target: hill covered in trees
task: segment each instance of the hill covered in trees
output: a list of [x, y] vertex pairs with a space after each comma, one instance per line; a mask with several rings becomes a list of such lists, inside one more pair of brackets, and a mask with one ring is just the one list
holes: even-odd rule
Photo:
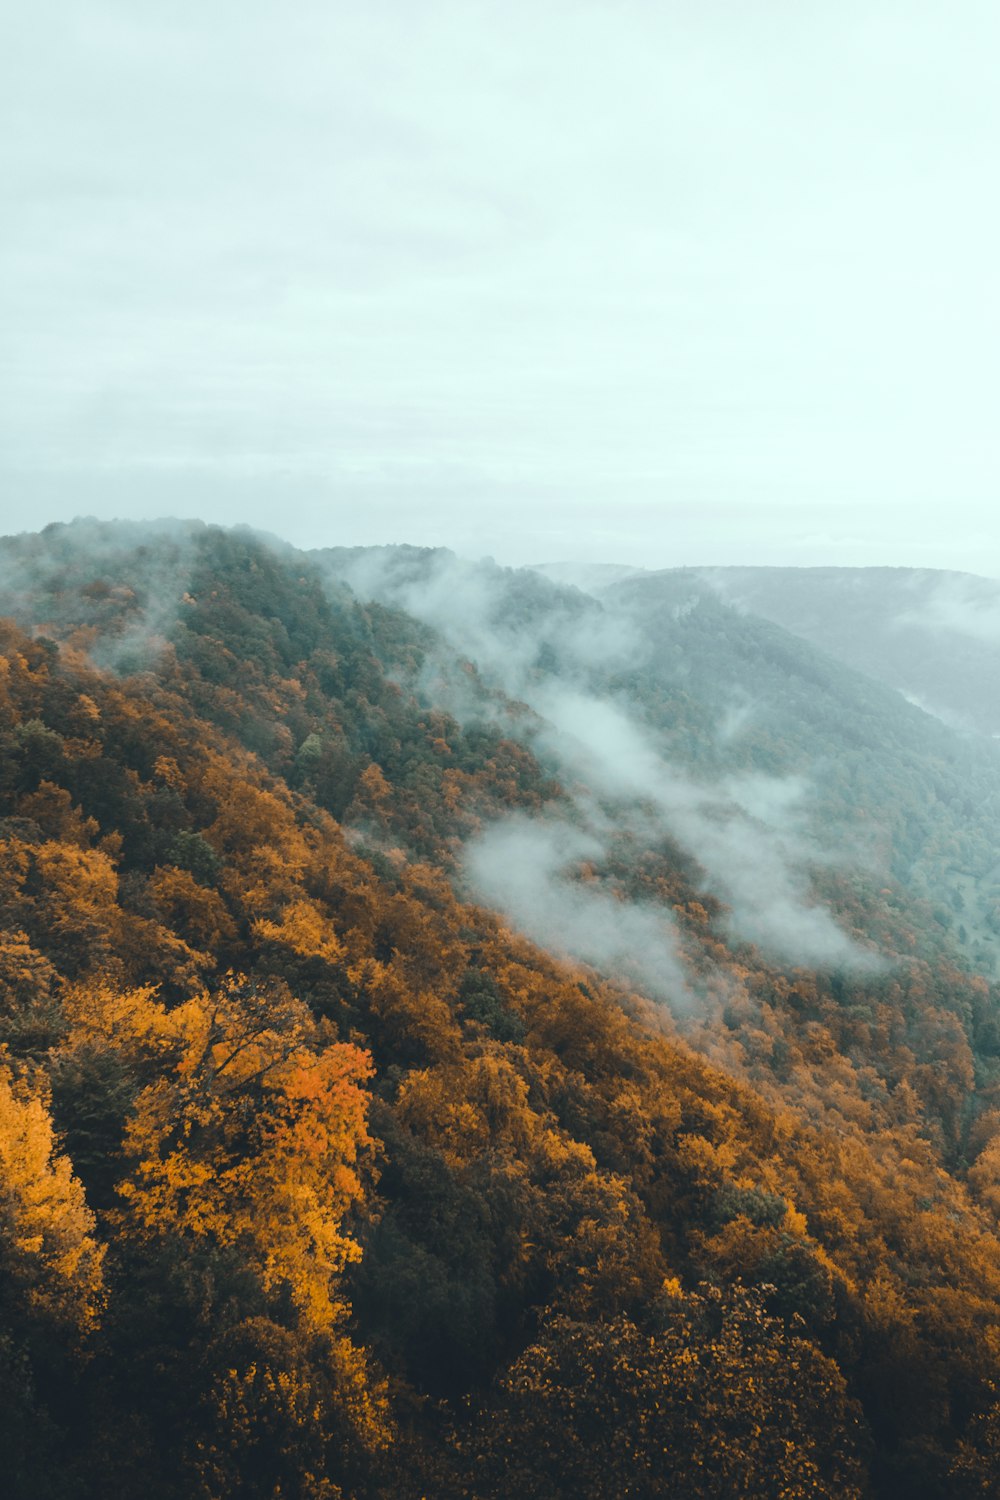
[[841, 661], [897, 689], [911, 701], [958, 729], [1000, 736], [1000, 708], [993, 688], [1000, 677], [1000, 581], [946, 570], [893, 567], [717, 567], [649, 572], [625, 568], [577, 567], [567, 564], [541, 568], [542, 573], [601, 597], [623, 578], [644, 579], [644, 588], [672, 593], [681, 581], [713, 591], [727, 603], [776, 623]]
[[992, 687], [1000, 678], [1000, 581], [969, 574], [929, 569], [893, 568], [724, 568], [703, 570], [701, 576], [727, 600], [778, 623], [848, 663], [892, 685], [921, 706], [959, 728], [1000, 736], [1000, 713]]
[[1000, 1032], [989, 948], [995, 757], [785, 633], [700, 595], [644, 596], [641, 578], [600, 601], [545, 579], [409, 549], [305, 555], [242, 531], [80, 524], [4, 541], [0, 700], [0, 1259], [0, 1426], [14, 1494], [38, 1496], [477, 1496], [966, 1496], [995, 1491], [1000, 1440]]

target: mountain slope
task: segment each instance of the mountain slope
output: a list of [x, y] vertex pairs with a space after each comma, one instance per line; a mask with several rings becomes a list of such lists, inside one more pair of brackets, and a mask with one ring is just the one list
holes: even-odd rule
[[974, 575], [943, 570], [896, 567], [698, 567], [650, 572], [642, 569], [597, 565], [549, 564], [537, 570], [556, 582], [573, 585], [599, 598], [630, 577], [652, 592], [704, 585], [725, 602], [778, 625], [839, 660], [896, 689], [914, 703], [961, 730], [1000, 735], [996, 688], [1000, 680], [1000, 581]]
[[[846, 800], [818, 804], [817, 829], [794, 827], [772, 781], [823, 746], [840, 755], [857, 707], [860, 776], [882, 779], [886, 859], [900, 858], [894, 781], [951, 786], [970, 763], [904, 704], [897, 721], [771, 627], [750, 639], [723, 607], [644, 624], [641, 600], [620, 614], [521, 574], [465, 577], [463, 617], [480, 659], [461, 655], [423, 585], [441, 564], [420, 552], [395, 556], [422, 621], [388, 601], [362, 603], [317, 562], [244, 534], [68, 528], [3, 544], [11, 605], [35, 635], [7, 626], [1, 643], [0, 802], [5, 936], [0, 954], [0, 1379], [17, 1492], [34, 1495], [981, 1494], [988, 1483], [1000, 1376], [995, 996], [905, 885], [826, 870], [825, 918], [853, 945], [818, 967], [776, 957], [725, 909], [713, 828], [754, 842], [761, 867], [825, 877], [815, 858], [823, 831], [845, 818]], [[474, 901], [471, 859], [499, 829], [535, 859], [517, 871], [554, 918], [612, 911], [632, 943], [659, 942], [678, 967], [663, 981], [672, 1009], [651, 988], [657, 965], [606, 943], [592, 960], [552, 955]], [[766, 718], [747, 742], [719, 737], [715, 708], [750, 669]], [[874, 730], [893, 722], [889, 772], [874, 768]], [[529, 884], [562, 838], [566, 865]], [[812, 673], [821, 706], [802, 727], [803, 696]], [[965, 825], [945, 797], [937, 817], [955, 838]], [[814, 909], [798, 883], [785, 918]], [[451, 563], [432, 599], [457, 598]]]
[[841, 660], [893, 686], [917, 704], [960, 728], [974, 729], [991, 736], [1000, 735], [1000, 582], [963, 573], [899, 568], [724, 568], [699, 571], [699, 576], [729, 602], [770, 619]]

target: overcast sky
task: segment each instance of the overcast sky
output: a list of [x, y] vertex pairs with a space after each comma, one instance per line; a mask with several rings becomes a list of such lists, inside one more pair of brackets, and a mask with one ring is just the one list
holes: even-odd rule
[[2, 231], [0, 238], [0, 529], [21, 531], [75, 515], [186, 515], [263, 526], [305, 546], [407, 539], [515, 561], [906, 563], [1000, 573], [1000, 193], [1000, 9], [993, 0], [607, 0], [120, 0], [34, 0], [10, 12], [0, 56]]

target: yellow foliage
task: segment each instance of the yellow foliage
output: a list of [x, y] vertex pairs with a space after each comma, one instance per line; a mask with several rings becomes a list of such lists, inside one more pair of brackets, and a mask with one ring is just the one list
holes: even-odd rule
[[21, 1085], [9, 1068], [0, 1064], [0, 1265], [31, 1311], [80, 1334], [96, 1319], [103, 1301], [102, 1264], [104, 1249], [94, 1238], [94, 1219], [68, 1157], [56, 1154], [52, 1121], [45, 1100]]
[[79, 1047], [110, 1048], [129, 1057], [162, 1055], [175, 1047], [177, 1032], [176, 1013], [169, 1013], [156, 998], [155, 987], [122, 990], [105, 980], [93, 980], [73, 986], [67, 991], [63, 1008], [69, 1030], [65, 1051], [71, 1051]]
[[355, 1047], [337, 1043], [317, 1050], [308, 1042], [309, 1022], [305, 1009], [241, 996], [233, 985], [223, 995], [197, 997], [164, 1018], [177, 1040], [177, 1063], [140, 1093], [126, 1130], [125, 1152], [135, 1166], [118, 1190], [126, 1203], [125, 1228], [141, 1238], [187, 1235], [238, 1248], [269, 1291], [285, 1287], [307, 1325], [330, 1327], [344, 1310], [334, 1284], [346, 1265], [360, 1256], [357, 1244], [342, 1227], [343, 1217], [361, 1195], [360, 1161], [371, 1145], [366, 1126], [367, 1100], [361, 1086], [371, 1073], [369, 1058]]
[[216, 818], [203, 835], [219, 854], [239, 860], [264, 851], [276, 855], [296, 873], [300, 873], [308, 858], [308, 849], [288, 805], [273, 793], [248, 781], [236, 781], [230, 766], [218, 757], [209, 756], [201, 790], [216, 802]]
[[99, 833], [99, 825], [93, 817], [84, 817], [79, 807], [74, 806], [69, 792], [44, 778], [33, 793], [23, 795], [18, 802], [19, 816], [35, 821], [50, 838], [87, 848]]
[[253, 924], [253, 932], [257, 938], [281, 943], [304, 958], [319, 958], [329, 963], [339, 963], [347, 951], [334, 932], [331, 924], [315, 903], [303, 898], [288, 904], [278, 922], [261, 919]]
[[969, 1169], [967, 1177], [969, 1185], [977, 1199], [995, 1216], [1000, 1217], [1000, 1136], [996, 1136], [987, 1143], [975, 1162]]

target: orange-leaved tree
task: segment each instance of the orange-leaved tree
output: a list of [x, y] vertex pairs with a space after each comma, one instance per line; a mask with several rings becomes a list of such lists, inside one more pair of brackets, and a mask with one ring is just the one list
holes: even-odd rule
[[361, 1165], [371, 1149], [364, 1084], [372, 1072], [368, 1056], [352, 1045], [322, 1041], [305, 1007], [286, 996], [232, 980], [214, 995], [201, 995], [156, 1019], [173, 1033], [173, 1063], [139, 1093], [125, 1131], [124, 1152], [133, 1167], [118, 1189], [125, 1202], [123, 1229], [139, 1241], [178, 1237], [236, 1249], [267, 1295], [288, 1297], [305, 1326], [330, 1330], [345, 1309], [338, 1288], [341, 1273], [361, 1252], [342, 1221], [362, 1195]]

